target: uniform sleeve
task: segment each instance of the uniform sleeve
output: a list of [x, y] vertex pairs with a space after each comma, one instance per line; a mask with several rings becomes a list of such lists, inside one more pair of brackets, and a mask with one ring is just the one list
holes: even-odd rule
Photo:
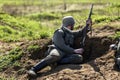
[[85, 26], [83, 29], [76, 31], [74, 31], [72, 32], [75, 37], [79, 37], [83, 36], [84, 32], [86, 31], [88, 34], [89, 30], [88, 28], [87, 30]]
[[71, 33], [75, 36], [73, 37], [81, 37], [82, 35], [82, 30], [77, 30], [79, 31], [74, 31]]
[[64, 32], [61, 30], [59, 30], [55, 32], [53, 38], [53, 42], [55, 46], [66, 53], [72, 54], [74, 51], [74, 49], [73, 48], [68, 46], [68, 45], [65, 44], [64, 38], [63, 35], [64, 37]]

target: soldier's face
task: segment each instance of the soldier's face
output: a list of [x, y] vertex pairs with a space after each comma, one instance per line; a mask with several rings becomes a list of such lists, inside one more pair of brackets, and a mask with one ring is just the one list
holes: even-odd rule
[[68, 29], [73, 30], [74, 25], [72, 26], [67, 26]]

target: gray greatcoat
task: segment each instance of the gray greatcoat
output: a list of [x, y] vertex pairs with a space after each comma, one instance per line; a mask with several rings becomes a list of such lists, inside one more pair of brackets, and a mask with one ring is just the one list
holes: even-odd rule
[[69, 16], [68, 16], [64, 18], [63, 17], [62, 26], [62, 27], [54, 32], [54, 33], [52, 41], [53, 43], [48, 50], [48, 55], [37, 64], [31, 69], [36, 72], [40, 70], [46, 66], [53, 63], [57, 62], [59, 64], [73, 63], [72, 64], [80, 63], [84, 60], [83, 59], [82, 55], [78, 54], [75, 54], [74, 51], [75, 49], [73, 48], [74, 40], [77, 37], [81, 37], [83, 34], [84, 30], [86, 30], [84, 27], [82, 30], [76, 31], [72, 31], [66, 28], [68, 27], [65, 27], [70, 25], [74, 26], [74, 22], [75, 24], [73, 17]]

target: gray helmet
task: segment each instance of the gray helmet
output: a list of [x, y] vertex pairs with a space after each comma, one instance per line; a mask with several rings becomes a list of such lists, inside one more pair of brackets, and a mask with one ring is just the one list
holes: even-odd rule
[[75, 23], [75, 21], [73, 17], [71, 16], [67, 16], [63, 18], [62, 21], [62, 26], [66, 27], [71, 25], [72, 27]]

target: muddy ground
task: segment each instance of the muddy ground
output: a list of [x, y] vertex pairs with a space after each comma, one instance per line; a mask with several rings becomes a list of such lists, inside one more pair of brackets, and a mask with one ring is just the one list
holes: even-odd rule
[[[31, 80], [35, 80], [33, 79], [40, 80], [119, 80], [120, 77], [119, 76], [120, 74], [118, 69], [115, 65], [114, 59], [114, 55], [115, 51], [113, 51], [109, 50], [109, 45], [113, 43], [114, 43], [114, 39], [113, 41], [110, 37], [109, 39], [108, 36], [113, 35], [116, 30], [119, 30], [109, 26], [103, 26], [105, 27], [94, 29], [93, 35], [86, 43], [86, 51], [83, 56], [84, 56], [84, 63], [80, 64], [74, 64], [60, 65], [56, 67], [56, 68], [49, 71], [48, 72], [44, 71], [44, 70], [39, 73], [38, 77], [31, 79], [33, 78], [28, 78]], [[92, 46], [92, 47], [89, 46], [93, 45]], [[91, 47], [92, 51], [90, 49]], [[87, 58], [86, 56], [87, 54]]]
[[[115, 41], [111, 38], [108, 36], [114, 35], [117, 30], [120, 30], [113, 27], [107, 26], [102, 27], [93, 29], [93, 33], [92, 36], [89, 36], [86, 41], [86, 45], [85, 49], [86, 49], [85, 53], [83, 54], [84, 58], [84, 62], [81, 64], [74, 64], [58, 65], [52, 65], [52, 67], [48, 66], [39, 72], [37, 77], [32, 77], [28, 76], [26, 72], [34, 65], [38, 62], [44, 57], [44, 53], [47, 48], [46, 46], [51, 43], [51, 40], [49, 39], [45, 39], [33, 41], [27, 42], [21, 42], [20, 44], [18, 43], [21, 47], [25, 49], [29, 44], [37, 44], [42, 47], [41, 48], [39, 51], [35, 52], [26, 52], [19, 62], [21, 63], [21, 66], [16, 66], [5, 69], [4, 70], [1, 74], [2, 75], [9, 78], [9, 76], [13, 76], [18, 80], [119, 80], [120, 76], [119, 76], [120, 74], [118, 69], [115, 65], [114, 58], [114, 51], [109, 50], [109, 45], [113, 43], [115, 43]], [[80, 46], [76, 44], [77, 48], [78, 47]]]

